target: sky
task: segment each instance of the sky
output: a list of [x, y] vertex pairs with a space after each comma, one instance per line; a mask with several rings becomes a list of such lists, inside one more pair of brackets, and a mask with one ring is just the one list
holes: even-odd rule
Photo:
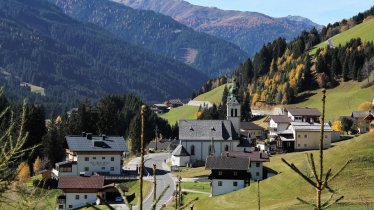
[[289, 15], [296, 15], [305, 17], [321, 25], [325, 25], [339, 21], [344, 18], [349, 18], [355, 15], [359, 12], [362, 12], [374, 5], [374, 0], [185, 0], [193, 4], [211, 7], [215, 7], [226, 10], [234, 10], [258, 12], [274, 17], [283, 17]]

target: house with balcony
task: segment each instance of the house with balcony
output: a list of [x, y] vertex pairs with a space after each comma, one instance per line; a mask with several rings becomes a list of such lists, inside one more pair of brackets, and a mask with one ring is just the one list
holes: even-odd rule
[[319, 121], [319, 119], [321, 115], [321, 113], [318, 109], [305, 107], [306, 108], [301, 108], [295, 107], [297, 108], [287, 108], [287, 115], [291, 120], [293, 122], [299, 122], [318, 123]]
[[123, 137], [117, 136], [105, 136], [107, 135], [94, 136], [89, 133], [83, 133], [79, 136], [67, 136], [65, 137], [68, 147], [66, 151], [66, 160], [62, 162], [56, 163], [55, 167], [52, 171], [54, 177], [58, 179], [65, 176], [77, 176], [81, 175], [90, 176], [98, 173], [112, 176], [121, 175], [122, 169], [122, 159], [124, 155], [128, 150], [127, 146]]
[[269, 137], [274, 137], [278, 135], [280, 133], [286, 130], [290, 124], [290, 123], [292, 120], [286, 115], [271, 115], [267, 117], [266, 117], [264, 121], [265, 122], [269, 123], [268, 124]]

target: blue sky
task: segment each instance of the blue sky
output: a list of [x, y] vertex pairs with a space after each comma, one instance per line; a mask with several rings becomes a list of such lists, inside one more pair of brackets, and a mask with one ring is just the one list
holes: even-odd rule
[[185, 0], [193, 4], [204, 6], [216, 7], [227, 10], [228, 9], [232, 10], [251, 11], [263, 13], [270, 16], [277, 17], [281, 17], [289, 15], [297, 15], [306, 17], [319, 24], [325, 25], [329, 23], [333, 23], [342, 19], [351, 17], [359, 12], [365, 11], [374, 5], [374, 0]]

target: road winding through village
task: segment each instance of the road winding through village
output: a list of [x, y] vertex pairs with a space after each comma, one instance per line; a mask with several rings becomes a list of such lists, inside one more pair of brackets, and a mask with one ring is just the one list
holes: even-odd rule
[[[145, 167], [144, 180], [153, 182], [153, 164], [156, 164], [156, 183], [157, 181], [156, 191], [157, 199], [162, 192], [168, 185], [170, 186], [165, 193], [161, 198], [157, 205], [156, 209], [161, 209], [162, 205], [168, 203], [172, 198], [173, 194], [175, 190], [175, 181], [170, 172], [165, 160], [166, 160], [170, 157], [170, 153], [158, 153], [154, 154], [150, 154], [145, 156], [145, 161], [144, 163]], [[147, 210], [151, 209], [153, 202], [153, 186], [152, 191], [144, 193], [146, 197], [143, 201], [143, 210]], [[132, 170], [136, 169], [136, 165], [140, 163], [140, 157], [139, 157], [132, 160], [127, 164], [124, 167], [125, 170]], [[136, 205], [133, 209], [137, 209]]]

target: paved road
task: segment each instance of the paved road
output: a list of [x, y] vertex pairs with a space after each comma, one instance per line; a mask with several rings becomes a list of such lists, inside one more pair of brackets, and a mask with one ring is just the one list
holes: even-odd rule
[[332, 42], [332, 37], [327, 40], [327, 41], [330, 48], [335, 48], [335, 47]]
[[[160, 209], [162, 205], [168, 203], [172, 199], [173, 193], [175, 189], [175, 182], [169, 171], [167, 166], [165, 160], [170, 157], [170, 153], [160, 153], [156, 154], [150, 154], [145, 157], [145, 167], [144, 180], [148, 180], [153, 182], [152, 169], [155, 162], [157, 170], [156, 173], [156, 179], [157, 185], [156, 189], [157, 199], [167, 185], [171, 185], [170, 186], [158, 203], [156, 209]], [[151, 209], [153, 201], [153, 189], [152, 192], [146, 192], [146, 197], [143, 201], [143, 210], [147, 210]], [[136, 165], [140, 163], [140, 157], [132, 160], [125, 166], [123, 168], [126, 170], [136, 170]], [[122, 205], [121, 205], [120, 209], [128, 209]], [[137, 206], [132, 208], [137, 210]]]

